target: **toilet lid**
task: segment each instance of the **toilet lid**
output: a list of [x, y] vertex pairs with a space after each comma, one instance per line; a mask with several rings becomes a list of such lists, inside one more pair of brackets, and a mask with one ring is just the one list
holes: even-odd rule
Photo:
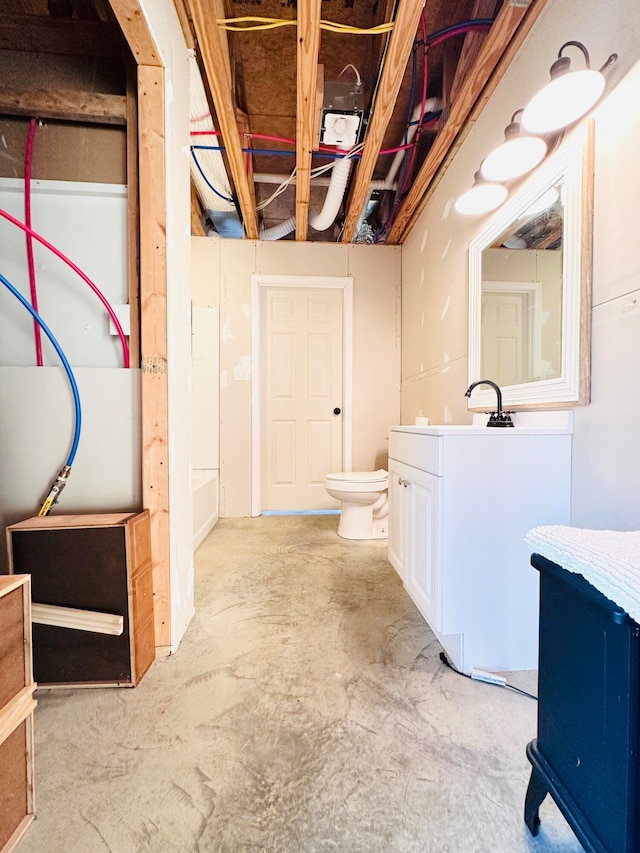
[[382, 469], [372, 472], [354, 472], [332, 473], [327, 475], [326, 479], [331, 481], [342, 482], [375, 483], [380, 483], [386, 481], [388, 474], [387, 470]]

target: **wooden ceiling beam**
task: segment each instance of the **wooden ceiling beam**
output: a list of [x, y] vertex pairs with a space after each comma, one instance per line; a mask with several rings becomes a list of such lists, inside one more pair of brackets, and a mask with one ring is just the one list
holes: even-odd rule
[[243, 219], [246, 236], [250, 239], [258, 239], [257, 216], [254, 189], [247, 175], [236, 117], [231, 75], [228, 58], [229, 52], [225, 31], [218, 26], [216, 11], [208, 0], [186, 0], [189, 13], [193, 22], [203, 68], [213, 101], [217, 119], [221, 130], [231, 173]]
[[162, 67], [162, 62], [154, 40], [152, 36], [138, 0], [109, 0], [112, 11], [117, 20], [138, 65]]
[[399, 0], [398, 8], [394, 26], [384, 61], [384, 65], [369, 125], [367, 129], [362, 157], [358, 166], [349, 199], [342, 240], [347, 243], [352, 242], [360, 214], [366, 202], [368, 187], [378, 159], [387, 126], [392, 117], [395, 105], [420, 19], [425, 0]]
[[192, 236], [205, 237], [206, 233], [203, 226], [203, 213], [202, 206], [195, 187], [192, 182], [190, 195], [191, 201], [191, 232]]
[[[479, 53], [482, 43], [486, 37], [486, 33], [478, 30], [466, 33], [458, 61], [453, 81], [449, 95], [449, 103], [455, 100]], [[474, 6], [470, 16], [471, 20], [493, 18], [496, 10], [497, 0], [475, 0]]]
[[452, 107], [448, 119], [435, 140], [398, 214], [387, 239], [386, 244], [396, 244], [404, 242], [438, 184], [439, 180], [484, 108], [489, 98], [504, 75], [548, 0], [530, 0], [529, 7], [515, 6], [508, 2], [504, 3], [480, 50], [476, 61], [467, 76]]
[[0, 18], [0, 50], [14, 50], [71, 56], [89, 56], [103, 58], [121, 58], [124, 41], [118, 27], [113, 24], [99, 21], [62, 19], [36, 15], [19, 15], [3, 14]]
[[0, 114], [89, 123], [124, 126], [127, 122], [127, 105], [125, 96], [75, 91], [40, 89], [19, 90], [0, 87]]
[[191, 20], [188, 13], [184, 0], [173, 0], [187, 48], [191, 50], [195, 50], [195, 39]]
[[298, 5], [297, 38], [297, 101], [296, 124], [296, 241], [303, 241], [307, 240], [310, 196], [310, 179], [316, 108], [316, 91], [320, 37], [321, 0], [307, 0]]

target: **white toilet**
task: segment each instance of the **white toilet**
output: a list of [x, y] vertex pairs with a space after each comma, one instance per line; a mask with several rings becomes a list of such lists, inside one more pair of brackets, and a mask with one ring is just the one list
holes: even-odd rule
[[383, 469], [372, 472], [352, 472], [328, 474], [325, 479], [325, 488], [332, 497], [342, 502], [341, 514], [337, 534], [345, 539], [379, 539], [388, 538], [388, 472]]

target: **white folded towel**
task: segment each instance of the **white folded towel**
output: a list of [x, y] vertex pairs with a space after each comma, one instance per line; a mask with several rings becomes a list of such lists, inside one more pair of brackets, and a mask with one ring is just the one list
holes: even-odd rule
[[640, 623], [640, 531], [618, 531], [585, 529], [554, 525], [533, 528], [524, 538], [533, 551], [550, 560], [568, 571], [580, 574], [605, 596], [627, 612], [636, 622]]

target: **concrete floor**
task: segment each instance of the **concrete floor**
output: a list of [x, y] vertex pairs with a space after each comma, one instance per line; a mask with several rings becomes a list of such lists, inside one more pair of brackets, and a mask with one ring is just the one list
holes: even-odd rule
[[536, 733], [536, 703], [511, 691], [462, 678], [440, 664], [438, 643], [418, 613], [386, 559], [386, 541], [350, 542], [336, 537], [336, 516], [221, 520], [196, 555], [196, 614], [176, 655], [156, 662], [137, 689], [40, 691], [36, 719], [36, 818], [18, 847], [18, 853], [212, 853], [216, 851], [279, 851], [283, 853], [419, 851], [423, 853], [517, 853], [523, 851], [574, 853], [582, 849], [549, 797], [542, 806], [540, 836], [532, 840], [521, 818], [529, 770], [524, 746]]

